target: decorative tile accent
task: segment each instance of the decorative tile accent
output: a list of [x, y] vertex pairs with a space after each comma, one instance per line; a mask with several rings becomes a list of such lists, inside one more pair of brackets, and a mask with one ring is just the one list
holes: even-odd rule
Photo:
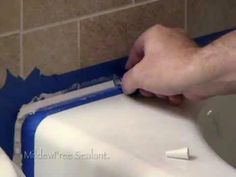
[[25, 34], [24, 37], [23, 54], [24, 52], [24, 76], [27, 76], [36, 66], [45, 74], [58, 74], [66, 72], [73, 70], [79, 69], [80, 65], [79, 57], [78, 42], [77, 40], [78, 36], [78, 32], [77, 23], [73, 22], [65, 25], [62, 25], [43, 30], [38, 31]]
[[188, 0], [188, 31], [190, 35], [194, 37], [203, 35], [231, 28], [236, 27], [236, 19], [235, 21], [236, 13], [236, 1], [234, 0]]
[[19, 62], [20, 64], [19, 57], [19, 36], [17, 35], [13, 35], [11, 36], [0, 38], [0, 86], [1, 88], [4, 84], [6, 79], [6, 71], [7, 69], [11, 71], [13, 74], [18, 75], [19, 73]]
[[17, 30], [19, 30], [19, 26], [20, 12], [20, 1], [18, 0], [1, 0], [0, 3], [0, 34], [3, 33], [9, 32]]
[[135, 40], [140, 34], [148, 28], [158, 23], [172, 27], [184, 27], [184, 0], [161, 0], [156, 2], [134, 7], [116, 12], [88, 19], [81, 21], [81, 66], [83, 67], [91, 65], [102, 62], [107, 60], [125, 56], [128, 55], [129, 51]]
[[101, 11], [107, 9], [114, 8], [131, 3], [131, 0], [24, 0], [24, 27], [27, 29], [43, 25], [73, 18]]

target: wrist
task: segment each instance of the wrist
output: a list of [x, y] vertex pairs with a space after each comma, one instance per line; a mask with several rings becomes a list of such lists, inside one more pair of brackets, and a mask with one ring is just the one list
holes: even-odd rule
[[208, 69], [206, 68], [208, 64], [206, 63], [204, 57], [205, 59], [206, 55], [205, 48], [196, 47], [198, 48], [194, 48], [193, 50], [187, 57], [189, 60], [190, 61], [186, 68], [184, 73], [183, 74], [182, 81], [183, 91], [186, 90], [187, 90], [195, 86], [203, 83], [210, 79], [210, 76], [208, 72]]
[[211, 44], [206, 47], [210, 52], [211, 50], [213, 54], [214, 52], [215, 58], [211, 63], [212, 63], [215, 65], [219, 65], [220, 74], [217, 79], [219, 81], [227, 82], [236, 81], [236, 30], [234, 31], [229, 33], [225, 35]]
[[202, 72], [206, 75], [206, 79], [208, 82], [210, 78], [211, 81], [218, 82], [227, 82], [236, 81], [236, 54], [235, 49], [236, 51], [236, 44], [234, 49], [232, 45], [228, 45], [224, 43], [225, 39], [224, 38], [222, 39], [217, 41], [203, 48], [199, 54], [200, 63], [199, 66], [200, 67]]
[[225, 71], [223, 66], [222, 65], [223, 63], [218, 61], [217, 57], [219, 57], [216, 52], [217, 50], [213, 49], [210, 45], [206, 47], [200, 48], [200, 47], [195, 49], [189, 57], [190, 62], [186, 69], [186, 71], [184, 74], [183, 81], [184, 88], [183, 86], [183, 91], [188, 90], [194, 87], [205, 84], [208, 84], [218, 79], [222, 76]]

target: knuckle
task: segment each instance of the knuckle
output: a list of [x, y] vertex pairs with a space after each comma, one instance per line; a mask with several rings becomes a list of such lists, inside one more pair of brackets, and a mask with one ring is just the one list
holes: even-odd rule
[[166, 29], [166, 27], [160, 24], [157, 24], [152, 27], [156, 30], [161, 30]]
[[144, 37], [145, 41], [148, 41], [149, 39], [153, 39], [153, 36], [156, 36], [163, 33], [165, 31], [166, 31], [167, 28], [159, 24], [157, 24], [153, 26], [146, 31], [145, 30]]

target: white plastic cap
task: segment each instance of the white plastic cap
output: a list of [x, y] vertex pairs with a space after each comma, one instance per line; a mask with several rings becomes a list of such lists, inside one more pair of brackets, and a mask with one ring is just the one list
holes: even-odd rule
[[167, 151], [166, 151], [165, 155], [166, 153], [166, 157], [171, 158], [182, 159], [189, 160], [190, 157], [189, 152], [189, 148], [187, 147], [179, 149], [178, 149]]

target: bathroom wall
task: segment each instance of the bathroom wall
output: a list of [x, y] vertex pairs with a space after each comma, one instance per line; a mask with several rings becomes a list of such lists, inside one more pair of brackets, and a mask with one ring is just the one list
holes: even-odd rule
[[16, 75], [27, 77], [34, 67], [40, 68], [43, 73], [48, 75], [56, 73], [63, 73], [112, 59], [128, 55], [128, 53], [135, 39], [147, 28], [155, 24], [160, 23], [172, 27], [182, 27], [193, 37], [194, 37], [230, 28], [236, 27], [235, 17], [236, 17], [236, 0], [0, 0], [0, 87], [5, 81], [7, 69]]

